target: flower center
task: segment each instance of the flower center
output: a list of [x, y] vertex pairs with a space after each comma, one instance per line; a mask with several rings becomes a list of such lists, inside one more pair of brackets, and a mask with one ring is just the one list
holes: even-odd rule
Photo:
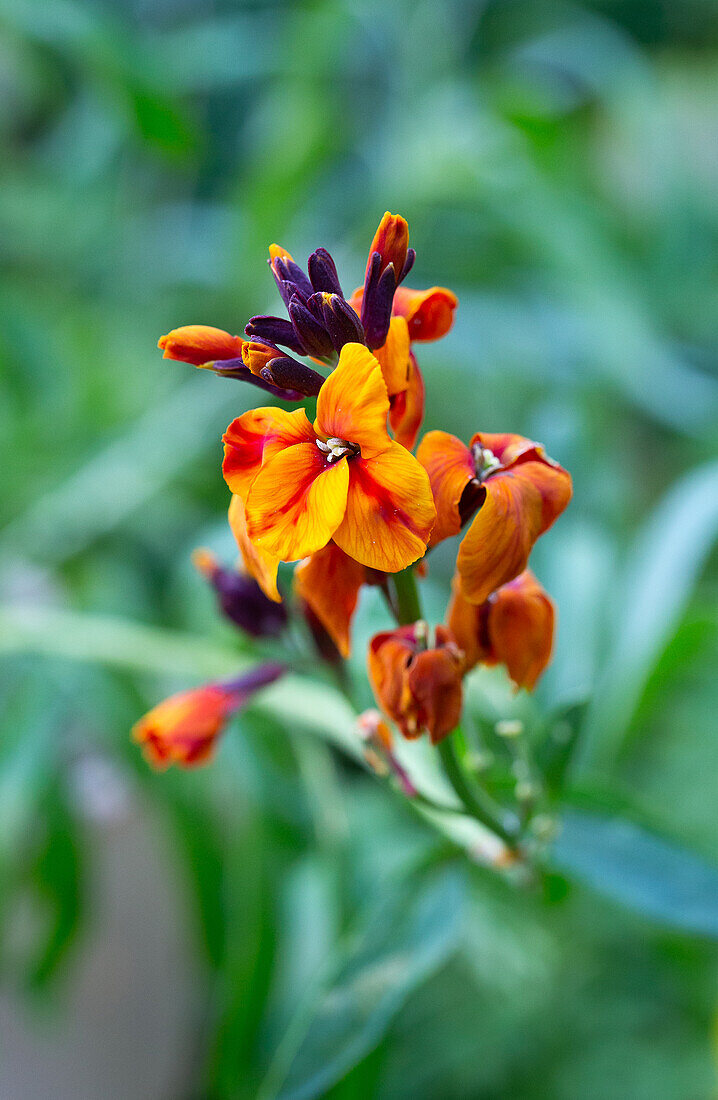
[[325, 442], [317, 438], [316, 445], [327, 457], [327, 463], [330, 464], [342, 458], [350, 459], [360, 455], [360, 448], [358, 444], [336, 437], [331, 437]]
[[476, 474], [476, 479], [481, 482], [497, 470], [502, 465], [490, 449], [482, 447], [480, 443], [475, 443], [472, 449], [472, 457], [474, 462]]

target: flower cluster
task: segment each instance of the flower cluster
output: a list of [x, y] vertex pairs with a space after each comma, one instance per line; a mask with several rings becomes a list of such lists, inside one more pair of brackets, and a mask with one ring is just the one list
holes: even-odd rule
[[[443, 431], [426, 432], [416, 448], [424, 415], [425, 387], [414, 351], [416, 343], [442, 338], [452, 326], [458, 299], [447, 288], [411, 289], [403, 284], [415, 260], [405, 219], [386, 212], [370, 246], [363, 285], [345, 296], [333, 259], [324, 247], [312, 252], [304, 270], [282, 246], [270, 245], [269, 264], [287, 316], [253, 315], [241, 337], [198, 324], [175, 329], [158, 341], [164, 356], [255, 384], [295, 409], [265, 404], [234, 418], [224, 436], [223, 476], [231, 493], [229, 520], [242, 559], [239, 571], [225, 569], [206, 551], [198, 552], [195, 562], [216, 590], [221, 609], [239, 628], [255, 635], [280, 635], [287, 621], [278, 583], [280, 563], [297, 563], [292, 579], [295, 606], [304, 614], [322, 654], [338, 661], [350, 654], [352, 620], [363, 585], [379, 586], [396, 618], [397, 628], [375, 635], [368, 649], [368, 674], [378, 705], [406, 739], [427, 732], [435, 743], [448, 736], [461, 720], [463, 677], [478, 664], [504, 664], [516, 687], [532, 690], [551, 657], [555, 608], [527, 566], [532, 547], [565, 508], [571, 496], [571, 478], [537, 443], [514, 434], [477, 432], [467, 444]], [[161, 704], [136, 727], [154, 762], [192, 764], [204, 761], [238, 698], [236, 685], [211, 685]], [[432, 629], [420, 618], [414, 577], [425, 571], [427, 554], [441, 541], [460, 535], [455, 576], [444, 622]], [[254, 672], [256, 687], [277, 677], [262, 665]]]

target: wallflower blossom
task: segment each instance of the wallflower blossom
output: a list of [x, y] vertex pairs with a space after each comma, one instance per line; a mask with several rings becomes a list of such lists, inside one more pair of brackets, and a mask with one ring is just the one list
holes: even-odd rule
[[441, 625], [436, 627], [434, 647], [428, 647], [428, 631], [425, 623], [420, 622], [375, 635], [370, 642], [368, 654], [368, 674], [376, 700], [386, 715], [396, 723], [405, 738], [415, 739], [428, 730], [433, 743], [437, 743], [450, 733], [459, 722], [462, 706], [462, 678], [464, 670], [464, 656], [447, 629]]
[[196, 549], [192, 556], [193, 564], [212, 586], [216, 594], [219, 607], [223, 614], [241, 630], [255, 637], [278, 636], [287, 624], [287, 612], [283, 605], [268, 597], [262, 590], [255, 578], [248, 573], [223, 567], [208, 549]]
[[156, 706], [137, 722], [132, 731], [133, 740], [142, 745], [147, 761], [161, 771], [174, 763], [187, 768], [207, 764], [214, 754], [217, 740], [232, 715], [247, 703], [257, 691], [277, 680], [284, 672], [284, 667], [277, 664], [266, 664], [230, 681], [213, 683], [171, 696]]
[[437, 511], [437, 520], [432, 535], [431, 546], [457, 533], [473, 515], [473, 520], [459, 548], [457, 563], [463, 594], [470, 602], [480, 604], [495, 590], [515, 577], [525, 569], [530, 552], [537, 538], [547, 530], [568, 504], [572, 491], [570, 474], [547, 456], [542, 446], [518, 435], [477, 433], [468, 448], [454, 436], [442, 431], [433, 431], [424, 435], [416, 455], [429, 475]]
[[531, 572], [527, 569], [512, 581], [502, 586], [480, 605], [470, 603], [464, 596], [459, 578], [455, 576], [447, 618], [448, 628], [465, 654], [467, 670], [479, 663], [489, 665], [504, 664], [517, 689], [524, 687], [531, 692], [550, 661], [554, 640], [555, 611], [553, 602]]
[[225, 434], [224, 476], [229, 488], [244, 502], [247, 534], [253, 546], [283, 561], [302, 559], [323, 548], [331, 540], [362, 565], [388, 572], [398, 572], [423, 555], [436, 516], [427, 475], [414, 457], [400, 444], [390, 439], [386, 426], [389, 407], [387, 391], [378, 362], [362, 344], [347, 344], [342, 350], [337, 368], [324, 383], [317, 400], [317, 415], [312, 427], [303, 409], [289, 413], [273, 408], [254, 409], [233, 421]]
[[[244, 359], [248, 342], [223, 330], [207, 326], [194, 325], [177, 328], [160, 338], [157, 345], [164, 353], [163, 357], [213, 371], [220, 377], [248, 381], [282, 400], [298, 401], [308, 392], [318, 392], [318, 388], [310, 391], [303, 387], [299, 389], [288, 384], [288, 371], [282, 363], [284, 383], [274, 384], [271, 372], [252, 371]], [[301, 364], [295, 364], [304, 371], [310, 370]], [[281, 355], [275, 350], [276, 357]]]

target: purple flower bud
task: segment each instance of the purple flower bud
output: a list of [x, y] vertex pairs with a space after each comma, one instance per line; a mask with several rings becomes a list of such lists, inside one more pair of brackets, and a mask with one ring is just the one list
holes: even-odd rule
[[284, 605], [269, 599], [251, 576], [223, 567], [209, 550], [199, 549], [193, 553], [193, 563], [214, 588], [220, 611], [240, 629], [254, 637], [277, 636], [287, 624], [287, 613]]
[[320, 358], [324, 358], [331, 355], [334, 350], [332, 341], [325, 327], [315, 317], [307, 306], [295, 296], [289, 302], [288, 311], [298, 338], [306, 349], [307, 354]]
[[290, 387], [279, 387], [263, 378], [253, 374], [240, 358], [235, 359], [219, 360], [203, 364], [201, 368], [211, 370], [220, 377], [239, 380], [251, 383], [278, 399], [286, 401], [300, 401], [305, 396], [304, 392]]
[[269, 361], [261, 371], [261, 376], [265, 381], [282, 389], [290, 389], [301, 393], [307, 396], [317, 396], [325, 379], [322, 375], [308, 366], [290, 357], [284, 356], [279, 356]]
[[397, 283], [393, 264], [389, 263], [380, 274], [381, 256], [376, 251], [372, 256], [368, 267], [362, 303], [361, 319], [365, 332], [367, 346], [372, 349], [379, 347], [385, 342], [389, 329], [393, 299]]
[[316, 294], [313, 298], [320, 299], [324, 324], [332, 340], [335, 350], [339, 352], [345, 344], [353, 342], [364, 344], [365, 340], [364, 329], [355, 311], [344, 298], [337, 294], [324, 294]]
[[315, 291], [321, 291], [342, 296], [342, 292], [335, 264], [332, 257], [326, 249], [320, 248], [310, 255], [308, 263], [309, 276], [313, 287]]
[[259, 315], [251, 318], [245, 328], [246, 335], [286, 347], [300, 355], [305, 354], [305, 350], [299, 339], [291, 322], [285, 319], [269, 315]]

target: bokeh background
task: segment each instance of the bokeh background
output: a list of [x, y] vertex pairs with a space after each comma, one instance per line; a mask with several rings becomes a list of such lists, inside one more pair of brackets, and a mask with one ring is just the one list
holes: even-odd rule
[[[3, 1100], [368, 1097], [706, 1100], [716, 1094], [716, 880], [687, 865], [701, 919], [672, 896], [675, 870], [657, 838], [715, 862], [718, 824], [716, 537], [718, 502], [718, 5], [712, 0], [485, 0], [315, 0], [284, 4], [185, 0], [2, 0], [0, 7], [0, 367], [2, 733], [0, 740], [0, 1094]], [[223, 672], [248, 644], [217, 618], [210, 595], [189, 564], [191, 548], [204, 543], [231, 560], [218, 441], [228, 420], [256, 402], [257, 392], [161, 359], [155, 340], [177, 324], [204, 322], [239, 333], [248, 315], [276, 308], [265, 248], [276, 239], [301, 258], [319, 244], [333, 251], [347, 290], [358, 283], [375, 225], [386, 208], [407, 216], [418, 257], [411, 285], [447, 284], [461, 297], [452, 334], [418, 352], [428, 385], [428, 428], [511, 430], [539, 439], [575, 475], [575, 502], [532, 559], [561, 612], [557, 656], [531, 707], [543, 722], [558, 714], [581, 730], [566, 800], [623, 812], [646, 830], [634, 860], [591, 862], [602, 841], [589, 830], [574, 875], [554, 872], [541, 888], [521, 889], [469, 860], [312, 731], [312, 688], [291, 707], [248, 711], [233, 728], [214, 766], [195, 773], [152, 774], [127, 736], [133, 721], [164, 694]], [[442, 547], [427, 583], [429, 608], [439, 617], [452, 562]], [[383, 619], [371, 592], [359, 615], [360, 640]], [[359, 645], [353, 672], [359, 704], [368, 704]]]

